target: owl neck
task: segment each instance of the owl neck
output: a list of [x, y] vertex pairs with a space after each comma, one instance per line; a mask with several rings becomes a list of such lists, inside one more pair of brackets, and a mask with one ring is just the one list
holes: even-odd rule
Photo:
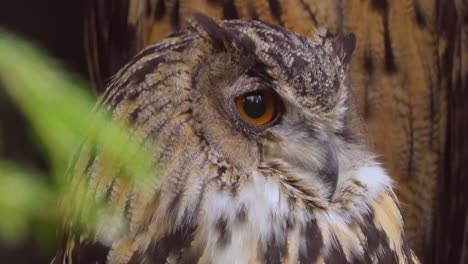
[[[204, 189], [199, 189], [203, 194], [197, 204], [198, 209], [194, 211], [190, 203], [176, 214], [167, 214], [155, 220], [152, 224], [156, 230], [151, 239], [152, 242], [133, 254], [156, 264], [170, 259], [182, 261], [220, 263], [249, 263], [261, 261], [267, 263], [280, 261], [286, 263], [312, 263], [322, 260], [326, 262], [337, 261], [352, 262], [356, 261], [373, 262], [383, 260], [391, 260], [409, 264], [414, 258], [404, 239], [401, 215], [391, 188], [391, 181], [382, 168], [370, 161], [340, 175], [346, 180], [341, 181], [332, 200], [326, 201], [315, 199], [298, 186], [291, 185], [286, 175], [272, 173], [267, 175], [262, 171], [255, 171], [250, 175], [235, 180], [224, 177], [212, 180]], [[234, 191], [229, 184], [229, 180], [236, 182]], [[224, 173], [229, 174], [229, 168]]]

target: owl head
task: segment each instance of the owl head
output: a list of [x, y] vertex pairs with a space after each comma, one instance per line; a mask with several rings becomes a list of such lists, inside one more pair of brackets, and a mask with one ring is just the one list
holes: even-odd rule
[[[283, 28], [256, 21], [231, 21], [217, 22], [196, 13], [188, 29], [172, 35], [139, 53], [113, 78], [100, 101], [103, 111], [110, 112], [115, 119], [127, 122], [133, 127], [134, 135], [144, 147], [150, 149], [159, 172], [145, 192], [121, 181], [116, 174], [104, 175], [109, 164], [97, 154], [89, 158], [87, 174], [92, 175], [87, 182], [90, 186], [105, 186], [101, 192], [110, 194], [107, 201], [120, 213], [117, 223], [105, 221], [88, 241], [104, 247], [105, 259], [111, 263], [177, 263], [181, 262], [216, 263], [264, 263], [361, 262], [379, 262], [385, 260], [403, 263], [417, 261], [407, 246], [403, 231], [403, 224], [390, 179], [364, 145], [352, 102], [351, 90], [346, 69], [356, 42], [353, 34], [336, 39], [324, 30], [311, 38], [298, 35]], [[81, 254], [70, 249], [68, 254]]]
[[243, 22], [228, 22], [221, 26], [203, 16], [198, 16], [194, 27], [203, 38], [213, 45], [212, 53], [205, 58], [195, 78], [194, 88], [198, 91], [197, 108], [194, 112], [201, 125], [197, 130], [202, 131], [209, 137], [211, 144], [226, 161], [243, 173], [250, 174], [255, 170], [272, 168], [288, 170], [301, 178], [300, 180], [317, 189], [316, 195], [327, 200], [332, 196], [337, 184], [339, 170], [335, 144], [341, 139], [350, 140], [349, 127], [347, 123], [350, 119], [348, 81], [344, 72], [355, 43], [354, 35], [350, 35], [337, 40], [324, 33], [314, 41], [281, 28], [257, 22], [250, 22], [247, 28]]

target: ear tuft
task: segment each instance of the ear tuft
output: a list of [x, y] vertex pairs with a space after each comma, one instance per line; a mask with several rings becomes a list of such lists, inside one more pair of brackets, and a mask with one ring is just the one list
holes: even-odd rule
[[356, 44], [356, 38], [354, 33], [349, 33], [345, 35], [336, 39], [335, 42], [335, 46], [337, 53], [338, 51], [339, 56], [344, 64], [348, 64], [352, 58], [352, 54], [355, 48]]
[[235, 32], [231, 29], [227, 28], [220, 22], [214, 20], [207, 16], [200, 13], [194, 13], [190, 22], [191, 26], [201, 35], [205, 37], [211, 41], [217, 46], [221, 48], [233, 48], [241, 50], [245, 52], [251, 52], [255, 50], [255, 44], [250, 38], [243, 34], [239, 32]]
[[230, 42], [233, 37], [231, 32], [225, 29], [222, 24], [221, 24], [207, 16], [200, 13], [194, 13], [191, 18], [189, 22], [196, 31], [201, 35], [207, 38], [212, 41], [215, 45], [224, 46], [226, 42]]

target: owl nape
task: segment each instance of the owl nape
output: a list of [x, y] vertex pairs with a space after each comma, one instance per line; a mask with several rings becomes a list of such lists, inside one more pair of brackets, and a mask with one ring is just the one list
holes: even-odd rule
[[101, 111], [111, 113], [113, 118], [131, 124], [134, 134], [152, 154], [152, 159], [160, 172], [153, 179], [151, 188], [142, 190], [118, 177], [118, 171], [106, 168], [119, 167], [97, 151], [93, 156], [83, 152], [80, 158], [88, 161], [75, 165], [71, 184], [83, 184], [99, 190], [92, 194], [98, 197], [110, 192], [106, 201], [118, 214], [113, 221], [103, 221], [91, 231], [80, 234], [70, 230], [75, 217], [65, 216], [65, 242], [54, 261], [58, 263], [386, 263], [418, 263], [417, 259], [407, 244], [398, 201], [392, 190], [392, 181], [367, 148], [353, 103], [347, 68], [356, 42], [352, 34], [337, 39], [325, 30], [310, 38], [298, 35], [280, 27], [256, 21], [214, 21], [204, 15], [194, 14], [190, 27], [143, 50], [116, 74], [100, 99]]

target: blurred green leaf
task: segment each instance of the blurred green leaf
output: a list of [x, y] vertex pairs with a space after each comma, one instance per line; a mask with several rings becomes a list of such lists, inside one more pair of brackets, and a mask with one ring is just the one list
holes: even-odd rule
[[[95, 100], [82, 83], [65, 72], [59, 65], [24, 41], [18, 39], [0, 29], [0, 80], [4, 85], [7, 93], [25, 114], [39, 138], [53, 167], [53, 175], [54, 183], [52, 187], [37, 180], [37, 176], [18, 168], [11, 164], [0, 167], [0, 208], [13, 212], [0, 220], [0, 235], [17, 239], [24, 235], [28, 221], [39, 218], [48, 219], [56, 207], [63, 194], [75, 193], [84, 195], [87, 191], [77, 186], [70, 186], [66, 176], [66, 172], [71, 157], [84, 142], [87, 147], [98, 149], [100, 153], [114, 161], [117, 166], [121, 166], [129, 180], [139, 188], [152, 188], [148, 180], [153, 180], [156, 175], [155, 167], [147, 150], [141, 146], [136, 136], [122, 124], [113, 123], [100, 111], [94, 108]], [[98, 209], [85, 203], [79, 206], [89, 209], [84, 216], [83, 222], [95, 223]], [[95, 202], [93, 197], [77, 197], [76, 201], [91, 203]]]
[[55, 194], [43, 183], [39, 179], [43, 178], [21, 169], [11, 163], [0, 162], [0, 210], [2, 213], [2, 217], [0, 217], [0, 238], [8, 240], [13, 240], [21, 239], [29, 231], [28, 227], [29, 221], [50, 221], [50, 211], [55, 205], [53, 198]]

